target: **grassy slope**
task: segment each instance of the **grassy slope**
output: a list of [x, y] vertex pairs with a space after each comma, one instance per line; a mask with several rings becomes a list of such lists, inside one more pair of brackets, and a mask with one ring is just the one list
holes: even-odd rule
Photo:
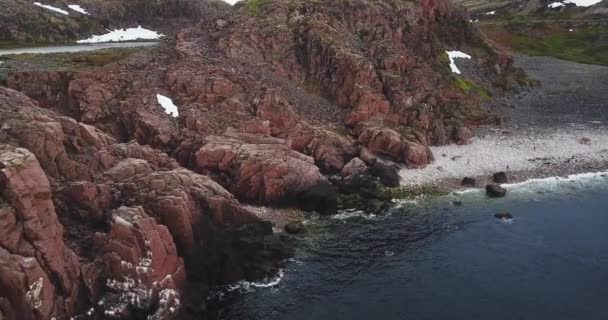
[[[497, 17], [482, 20], [479, 25], [483, 32], [492, 40], [509, 49], [530, 55], [539, 56], [551, 56], [566, 60], [590, 64], [608, 65], [608, 27], [604, 24], [586, 24], [577, 16], [567, 12], [559, 12], [540, 16], [517, 14], [511, 16]], [[540, 19], [546, 21], [536, 22]]]
[[92, 51], [69, 53], [37, 54], [21, 54], [0, 56], [0, 61], [8, 62], [25, 63], [32, 66], [38, 66], [44, 69], [66, 69], [75, 70], [85, 68], [103, 66], [123, 59], [135, 53], [154, 49], [147, 47], [136, 47], [134, 48], [115, 48]]

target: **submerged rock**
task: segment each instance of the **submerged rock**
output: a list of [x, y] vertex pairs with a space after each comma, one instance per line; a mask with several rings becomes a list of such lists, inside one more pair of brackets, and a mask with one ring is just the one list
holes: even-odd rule
[[496, 213], [494, 216], [495, 218], [500, 219], [512, 219], [513, 217], [511, 213], [507, 212], [502, 212], [500, 213]]
[[298, 234], [302, 232], [304, 228], [304, 226], [301, 222], [297, 221], [295, 221], [288, 223], [284, 228], [287, 233], [294, 234]]
[[503, 188], [496, 184], [490, 184], [486, 186], [486, 192], [489, 197], [494, 198], [503, 197], [506, 195], [507, 191], [507, 190]]

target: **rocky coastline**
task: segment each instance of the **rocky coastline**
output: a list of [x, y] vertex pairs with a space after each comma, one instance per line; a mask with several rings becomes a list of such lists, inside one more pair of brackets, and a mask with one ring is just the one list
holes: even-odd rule
[[[487, 106], [498, 97], [510, 97], [514, 89], [527, 90], [529, 78], [513, 64], [512, 57], [486, 40], [465, 11], [443, 0], [414, 2], [392, 0], [348, 1], [251, 0], [231, 7], [194, 1], [178, 2], [182, 5], [197, 5], [187, 28], [178, 28], [156, 48], [111, 55], [116, 61], [87, 56], [65, 63], [65, 56], [55, 56], [60, 65], [10, 63], [0, 85], [0, 233], [5, 234], [0, 240], [0, 319], [183, 319], [204, 317], [210, 288], [243, 280], [252, 281], [277, 272], [293, 250], [283, 229], [296, 234], [302, 226], [287, 224], [303, 219], [306, 211], [332, 215], [341, 209], [355, 208], [376, 214], [385, 210], [410, 173], [432, 169], [444, 157], [434, 149], [474, 146], [476, 128], [501, 118]], [[451, 72], [448, 50], [461, 50], [473, 56], [463, 68], [468, 77]], [[156, 21], [159, 8], [146, 9], [146, 17]], [[163, 9], [177, 6], [169, 0], [160, 2]], [[169, 114], [164, 108], [167, 101], [178, 111]]]

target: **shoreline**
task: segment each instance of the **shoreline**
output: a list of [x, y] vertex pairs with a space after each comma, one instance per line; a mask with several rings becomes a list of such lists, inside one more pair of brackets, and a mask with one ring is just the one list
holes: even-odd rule
[[436, 160], [425, 168], [400, 170], [403, 186], [437, 186], [449, 189], [462, 189], [460, 183], [464, 177], [475, 178], [481, 187], [490, 182], [492, 174], [496, 172], [505, 172], [509, 177], [509, 182], [519, 182], [530, 179], [597, 171], [608, 169], [608, 130], [602, 127], [596, 128], [587, 127], [583, 129], [561, 128], [548, 129], [544, 132], [521, 132], [513, 135], [510, 131], [497, 133], [497, 130], [482, 132], [470, 144], [461, 146], [453, 145], [431, 147]]

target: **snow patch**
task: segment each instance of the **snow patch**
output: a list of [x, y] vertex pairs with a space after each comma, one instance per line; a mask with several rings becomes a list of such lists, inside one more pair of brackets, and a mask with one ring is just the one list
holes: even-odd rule
[[484, 14], [486, 15], [495, 15], [496, 11], [491, 11], [486, 13]]
[[72, 10], [80, 13], [86, 15], [90, 15], [86, 10], [79, 5], [68, 5], [68, 7]]
[[227, 4], [233, 5], [242, 0], [224, 0], [224, 2], [229, 3]]
[[576, 5], [576, 6], [585, 7], [591, 6], [596, 4], [602, 1], [603, 0], [567, 0], [563, 2], [566, 3], [572, 3]]
[[138, 26], [137, 28], [117, 29], [103, 35], [95, 35], [88, 39], [80, 40], [76, 42], [81, 43], [90, 43], [113, 42], [127, 41], [140, 40], [156, 40], [162, 37], [163, 35], [155, 31], [149, 30]]
[[452, 72], [457, 74], [461, 74], [460, 70], [457, 67], [455, 63], [454, 59], [457, 58], [471, 59], [471, 56], [467, 54], [460, 51], [445, 51], [448, 55], [450, 63], [450, 67]]
[[33, 4], [39, 7], [40, 7], [59, 13], [64, 15], [68, 15], [70, 14], [66, 11], [62, 9], [48, 5], [43, 5], [42, 3], [38, 2], [34, 2]]
[[157, 94], [157, 98], [158, 102], [164, 109], [166, 114], [168, 114], [174, 117], [178, 117], [179, 113], [177, 107], [170, 98], [159, 94]]
[[565, 6], [565, 4], [561, 2], [554, 2], [550, 4], [547, 6], [550, 8], [555, 8]]

